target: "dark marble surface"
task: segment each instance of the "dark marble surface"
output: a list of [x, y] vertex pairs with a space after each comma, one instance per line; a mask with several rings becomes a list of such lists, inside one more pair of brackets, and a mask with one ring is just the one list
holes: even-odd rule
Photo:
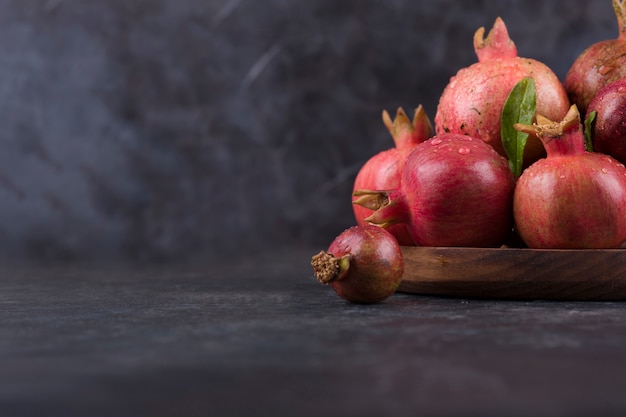
[[368, 306], [348, 304], [313, 279], [308, 262], [313, 248], [248, 258], [235, 263], [175, 266], [2, 266], [0, 270], [0, 415], [13, 417], [92, 416], [368, 416], [617, 416], [626, 414], [626, 304], [618, 302], [564, 302], [479, 300], [396, 294], [381, 304]]
[[315, 0], [7, 0], [0, 2], [0, 238], [0, 256], [29, 259], [81, 260], [178, 260], [193, 256], [220, 256], [267, 245], [288, 246], [296, 242], [325, 243], [353, 222], [349, 200], [354, 175], [365, 160], [392, 143], [380, 119], [381, 109], [412, 108], [422, 103], [432, 118], [437, 100], [451, 74], [476, 61], [472, 45], [473, 32], [483, 25], [489, 29], [498, 15], [503, 17], [521, 55], [545, 61], [561, 78], [580, 51], [593, 42], [618, 36], [610, 1], [526, 0], [471, 1], [439, 0]]

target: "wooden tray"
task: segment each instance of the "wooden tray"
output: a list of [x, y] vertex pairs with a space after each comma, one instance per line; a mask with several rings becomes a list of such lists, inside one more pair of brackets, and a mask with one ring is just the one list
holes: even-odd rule
[[547, 250], [499, 248], [407, 247], [402, 248], [405, 261], [405, 273], [398, 291], [417, 294], [471, 298], [571, 300], [626, 300], [626, 249], [592, 250]]

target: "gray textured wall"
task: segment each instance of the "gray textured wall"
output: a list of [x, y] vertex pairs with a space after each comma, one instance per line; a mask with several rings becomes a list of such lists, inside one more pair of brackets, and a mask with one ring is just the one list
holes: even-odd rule
[[412, 108], [421, 103], [433, 118], [439, 94], [452, 74], [475, 61], [471, 36], [480, 25], [490, 28], [497, 15], [504, 19], [521, 55], [544, 61], [562, 78], [576, 55], [592, 42], [618, 36], [610, 1], [532, 0], [527, 1], [377, 0], [0, 0], [0, 248], [3, 256], [55, 259], [175, 259], [188, 256], [212, 256], [297, 244], [326, 245], [333, 236], [353, 223], [349, 199], [354, 174], [367, 157], [392, 145], [380, 118], [381, 109]]

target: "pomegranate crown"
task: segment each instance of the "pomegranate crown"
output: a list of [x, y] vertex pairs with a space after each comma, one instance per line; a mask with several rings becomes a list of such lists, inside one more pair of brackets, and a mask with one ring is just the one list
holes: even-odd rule
[[565, 133], [580, 128], [580, 115], [576, 105], [575, 104], [570, 107], [567, 113], [561, 121], [553, 121], [539, 114], [536, 115], [536, 123], [532, 125], [515, 124], [514, 128], [519, 131], [539, 137], [560, 137]]
[[626, 39], [626, 5], [624, 0], [612, 0], [613, 9], [617, 18], [618, 25], [619, 29], [619, 34], [618, 38], [622, 39]]
[[498, 16], [493, 26], [486, 38], [484, 37], [485, 29], [484, 27], [479, 28], [475, 33], [474, 38], [474, 48], [479, 62], [501, 58], [513, 58], [518, 56], [516, 45], [510, 38], [504, 21]]
[[577, 107], [574, 103], [561, 121], [553, 121], [539, 114], [536, 115], [536, 122], [532, 125], [515, 124], [514, 127], [518, 131], [530, 134], [540, 139], [547, 151], [548, 157], [552, 156], [569, 154], [570, 155], [581, 154], [585, 152], [585, 142], [580, 115]]
[[430, 120], [421, 104], [415, 110], [412, 122], [404, 111], [400, 106], [397, 110], [395, 118], [392, 120], [388, 112], [383, 109], [382, 116], [383, 121], [393, 138], [397, 149], [411, 149], [416, 145], [425, 141], [431, 137], [433, 133], [433, 128]]

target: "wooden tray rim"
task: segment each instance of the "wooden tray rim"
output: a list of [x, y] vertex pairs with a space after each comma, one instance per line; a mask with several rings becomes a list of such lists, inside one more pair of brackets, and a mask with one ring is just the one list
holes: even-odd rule
[[403, 246], [402, 250], [405, 260], [405, 272], [398, 291], [426, 295], [472, 298], [571, 300], [603, 301], [610, 300], [617, 301], [626, 300], [626, 248], [606, 249], [536, 249], [526, 248], [420, 247]]

